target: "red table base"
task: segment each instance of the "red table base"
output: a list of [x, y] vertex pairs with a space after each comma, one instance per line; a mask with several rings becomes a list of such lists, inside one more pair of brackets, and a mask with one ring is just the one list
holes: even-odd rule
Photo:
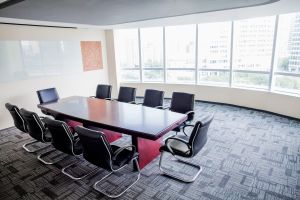
[[162, 139], [160, 137], [159, 139], [155, 141], [142, 138], [138, 138], [138, 145], [139, 161], [139, 165], [141, 170], [143, 168], [160, 154], [159, 149], [161, 146]]

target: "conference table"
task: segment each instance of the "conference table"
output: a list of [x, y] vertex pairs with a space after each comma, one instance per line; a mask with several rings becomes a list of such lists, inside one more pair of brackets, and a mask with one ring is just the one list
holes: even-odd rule
[[86, 127], [92, 126], [111, 131], [124, 134], [131, 135], [132, 145], [135, 145], [139, 155], [139, 164], [142, 169], [145, 166], [159, 155], [159, 148], [161, 144], [162, 136], [187, 120], [187, 115], [173, 112], [167, 110], [152, 108], [140, 105], [133, 104], [95, 98], [78, 96], [70, 96], [72, 97], [62, 98], [56, 102], [44, 104], [39, 104], [38, 107], [42, 110], [56, 117], [70, 119], [81, 123]]

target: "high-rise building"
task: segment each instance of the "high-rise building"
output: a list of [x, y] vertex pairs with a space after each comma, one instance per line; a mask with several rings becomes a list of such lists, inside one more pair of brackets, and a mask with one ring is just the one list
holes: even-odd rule
[[295, 15], [291, 21], [291, 30], [289, 36], [288, 47], [289, 61], [288, 66], [288, 70], [291, 72], [300, 72], [300, 15]]

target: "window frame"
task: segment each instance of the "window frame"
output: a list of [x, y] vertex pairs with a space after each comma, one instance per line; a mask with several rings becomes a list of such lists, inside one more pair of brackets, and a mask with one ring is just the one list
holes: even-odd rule
[[[139, 62], [139, 68], [119, 68], [119, 70], [140, 70], [140, 77], [139, 81], [121, 80], [122, 83], [152, 83], [175, 84], [185, 84], [190, 85], [192, 84], [197, 85], [225, 87], [234, 88], [238, 88], [254, 90], [274, 92], [283, 93], [289, 95], [295, 95], [300, 96], [300, 90], [299, 93], [294, 93], [287, 91], [275, 89], [275, 77], [276, 75], [296, 77], [300, 77], [300, 73], [276, 71], [276, 64], [275, 60], [278, 59], [277, 50], [277, 46], [278, 40], [277, 36], [279, 31], [278, 26], [281, 15], [273, 15], [265, 17], [275, 17], [274, 26], [274, 30], [272, 44], [272, 48], [270, 64], [270, 71], [251, 70], [233, 69], [233, 58], [235, 49], [234, 47], [235, 21], [222, 21], [225, 22], [230, 22], [231, 27], [230, 38], [229, 67], [228, 69], [222, 68], [204, 68], [199, 66], [198, 59], [198, 54], [199, 44], [198, 40], [199, 34], [199, 24], [192, 24], [196, 26], [195, 37], [195, 68], [167, 68], [166, 63], [166, 26], [162, 26], [163, 56], [163, 67], [143, 67], [141, 57], [141, 33], [140, 28], [137, 28], [138, 32]], [[233, 84], [233, 73], [238, 72], [254, 74], [268, 75], [268, 79], [269, 78], [267, 87], [265, 89], [249, 85], [250, 86], [241, 86]], [[195, 75], [194, 76], [196, 81], [184, 83], [178, 82], [171, 82], [167, 80], [167, 71], [173, 71], [171, 70], [182, 71], [194, 71]], [[210, 82], [200, 81], [198, 74], [206, 71], [217, 72], [229, 72], [229, 82], [224, 82], [225, 84], [217, 82]], [[143, 70], [158, 70], [163, 71], [163, 75], [164, 77], [162, 81], [155, 81], [144, 80], [143, 75]], [[294, 14], [299, 14], [300, 16], [300, 12], [294, 12]]]

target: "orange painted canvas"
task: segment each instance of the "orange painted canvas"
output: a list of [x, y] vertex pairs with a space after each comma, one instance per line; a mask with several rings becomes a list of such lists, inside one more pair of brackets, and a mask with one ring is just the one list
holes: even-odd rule
[[81, 41], [81, 47], [83, 66], [83, 70], [86, 71], [96, 70], [101, 69], [103, 68], [102, 51], [101, 42], [99, 41]]

